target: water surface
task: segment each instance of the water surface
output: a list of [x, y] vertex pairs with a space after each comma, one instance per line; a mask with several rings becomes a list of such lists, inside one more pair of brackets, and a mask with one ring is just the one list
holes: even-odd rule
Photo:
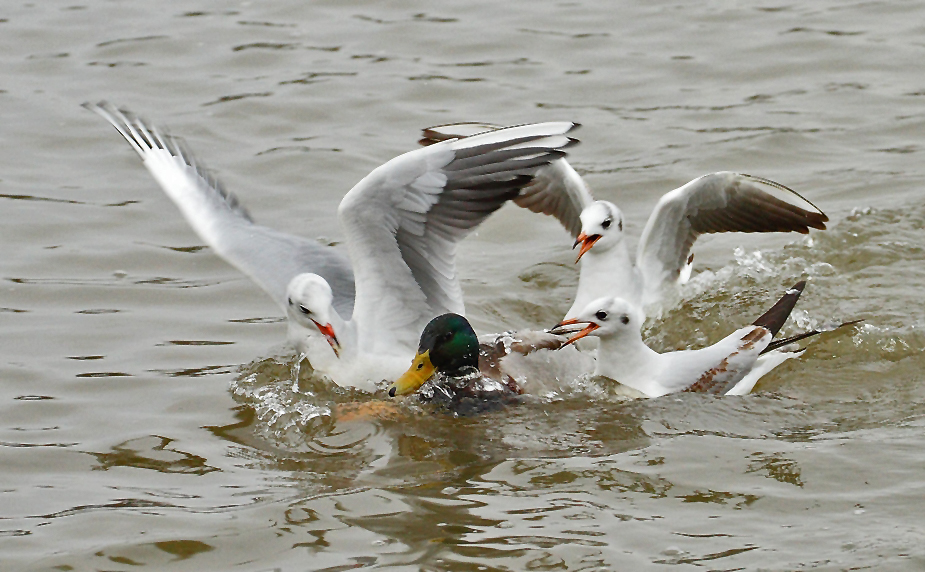
[[[924, 566], [923, 495], [925, 214], [921, 136], [925, 128], [925, 8], [902, 2], [735, 3], [475, 2], [133, 2], [129, 1], [13, 3], [0, 8], [0, 213], [0, 340], [0, 562], [9, 570], [337, 570], [388, 568], [415, 570], [863, 569], [918, 570]], [[708, 171], [734, 170], [770, 178], [797, 189], [831, 216], [830, 230], [805, 236], [717, 236], [698, 240], [696, 275], [681, 306], [646, 329], [652, 347], [671, 349], [711, 343], [752, 320], [796, 280], [810, 279], [787, 333], [835, 319], [864, 318], [863, 327], [826, 335], [762, 380], [755, 396], [721, 399], [695, 394], [624, 403], [597, 379], [505, 411], [459, 418], [333, 386], [314, 376], [284, 344], [285, 326], [272, 300], [203, 245], [114, 131], [79, 103], [103, 99], [126, 105], [183, 138], [262, 224], [334, 243], [342, 238], [334, 213], [342, 194], [374, 167], [415, 145], [421, 127], [456, 121], [522, 122], [569, 119], [583, 123], [571, 160], [599, 196], [619, 203], [634, 238], [660, 195]], [[506, 206], [462, 245], [459, 258], [469, 315], [478, 331], [551, 325], [568, 309], [577, 279], [569, 237], [551, 220]]]

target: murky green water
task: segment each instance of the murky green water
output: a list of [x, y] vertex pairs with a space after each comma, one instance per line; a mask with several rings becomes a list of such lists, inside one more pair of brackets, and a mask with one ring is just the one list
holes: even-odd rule
[[[539, 2], [440, 4], [421, 2], [14, 3], [0, 7], [0, 239], [0, 567], [4, 570], [440, 570], [845, 569], [918, 570], [925, 567], [925, 414], [925, 303], [925, 168], [921, 159], [925, 117], [925, 8], [913, 3], [800, 4]], [[479, 416], [456, 418], [410, 402], [397, 403], [323, 383], [284, 346], [285, 326], [270, 299], [201, 244], [114, 130], [78, 104], [104, 98], [127, 106], [180, 134], [261, 222], [288, 232], [340, 240], [334, 212], [342, 195], [373, 167], [414, 146], [420, 127], [465, 119], [507, 123], [568, 118], [584, 124], [571, 159], [599, 196], [619, 203], [636, 237], [659, 195], [705, 172], [735, 170], [768, 177], [799, 190], [831, 216], [830, 230], [805, 237], [710, 236], [697, 243], [697, 272], [681, 306], [648, 327], [652, 346], [669, 349], [711, 343], [753, 319], [796, 279], [810, 279], [787, 332], [837, 319], [864, 318], [863, 326], [819, 337], [801, 359], [788, 361], [760, 382], [757, 395], [720, 399], [696, 394], [627, 403], [596, 379], [554, 396]], [[577, 279], [569, 237], [551, 220], [506, 207], [464, 243], [459, 256], [470, 317], [479, 332], [551, 325], [567, 310]]]

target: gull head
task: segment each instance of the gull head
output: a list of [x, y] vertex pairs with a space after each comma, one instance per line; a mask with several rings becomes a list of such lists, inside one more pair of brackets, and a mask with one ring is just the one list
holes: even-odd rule
[[463, 316], [451, 312], [435, 318], [428, 323], [422, 333], [417, 354], [412, 361], [411, 367], [394, 383], [388, 389], [389, 396], [393, 397], [414, 392], [437, 372], [449, 377], [460, 377], [478, 371], [479, 347], [478, 339], [472, 327]]
[[584, 337], [591, 335], [601, 338], [621, 337], [627, 333], [634, 332], [639, 333], [644, 320], [644, 315], [641, 309], [621, 298], [609, 297], [603, 297], [595, 300], [590, 303], [574, 318], [562, 321], [549, 331], [553, 333], [563, 335], [572, 334], [565, 344], [570, 344]]
[[287, 289], [287, 313], [289, 320], [310, 330], [316, 330], [322, 334], [335, 353], [339, 357], [341, 346], [331, 322], [331, 318], [334, 311], [332, 289], [326, 280], [317, 274], [303, 273], [293, 278], [290, 282]]
[[580, 219], [582, 224], [581, 231], [572, 248], [580, 247], [576, 262], [593, 247], [598, 251], [607, 250], [622, 240], [623, 234], [623, 215], [619, 208], [611, 202], [600, 200], [592, 203], [581, 212]]

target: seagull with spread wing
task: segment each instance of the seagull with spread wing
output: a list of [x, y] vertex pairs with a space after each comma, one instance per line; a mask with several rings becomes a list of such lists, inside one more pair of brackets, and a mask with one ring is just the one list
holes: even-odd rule
[[198, 234], [217, 254], [253, 279], [287, 313], [290, 342], [307, 355], [312, 366], [332, 377], [337, 384], [373, 390], [379, 380], [396, 378], [407, 366], [408, 355], [413, 355], [421, 331], [433, 317], [447, 312], [464, 313], [464, 303], [455, 264], [457, 243], [532, 180], [537, 170], [565, 156], [564, 149], [577, 142], [567, 134], [578, 126], [570, 122], [550, 122], [505, 128], [464, 139], [451, 139], [401, 155], [374, 169], [347, 193], [337, 211], [345, 232], [350, 260], [334, 249], [305, 238], [289, 235], [254, 223], [243, 207], [192, 155], [182, 141], [167, 134], [130, 112], [102, 102], [83, 104], [113, 125], [141, 158], [144, 165]]
[[[676, 302], [679, 287], [690, 278], [693, 259], [691, 248], [700, 234], [728, 232], [791, 232], [808, 233], [809, 228], [824, 229], [828, 217], [814, 205], [791, 189], [768, 179], [730, 172], [718, 172], [702, 176], [662, 196], [648, 219], [635, 252], [631, 252], [625, 236], [623, 212], [610, 201], [595, 200], [581, 177], [564, 158], [543, 167], [513, 202], [532, 211], [555, 216], [575, 239], [573, 248], [579, 248], [577, 259], [581, 263], [578, 288], [573, 303], [565, 318], [572, 318], [592, 301], [603, 296], [619, 297], [644, 308], [648, 314], [657, 314], [662, 307]], [[425, 128], [420, 144], [427, 145], [455, 137], [471, 136], [498, 127], [483, 123], [462, 123]]]

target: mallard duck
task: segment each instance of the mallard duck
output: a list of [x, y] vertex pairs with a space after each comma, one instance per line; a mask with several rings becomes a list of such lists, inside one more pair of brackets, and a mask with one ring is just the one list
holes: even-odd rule
[[133, 148], [165, 193], [174, 201], [198, 235], [220, 256], [252, 278], [286, 311], [290, 341], [309, 358], [312, 365], [339, 384], [374, 389], [376, 381], [397, 376], [403, 369], [422, 328], [432, 316], [446, 312], [465, 312], [455, 261], [457, 243], [508, 200], [515, 198], [540, 168], [566, 155], [564, 149], [577, 142], [567, 135], [578, 125], [570, 122], [551, 122], [506, 128], [463, 139], [449, 140], [400, 155], [372, 171], [345, 195], [338, 209], [350, 256], [312, 240], [286, 234], [255, 224], [240, 203], [196, 160], [181, 141], [164, 133], [129, 111], [104, 102], [84, 105], [111, 123]]
[[702, 349], [659, 353], [649, 348], [642, 339], [640, 330], [645, 317], [639, 307], [619, 298], [606, 297], [593, 301], [574, 318], [563, 321], [551, 331], [562, 333], [578, 326], [585, 325], [566, 342], [570, 344], [586, 336], [594, 336], [600, 339], [595, 375], [607, 377], [635, 390], [645, 397], [656, 397], [682, 391], [734, 395], [748, 394], [762, 376], [784, 361], [801, 355], [804, 350], [795, 347], [794, 342], [836, 328], [857, 323], [853, 321], [822, 330], [814, 330], [784, 339], [773, 339], [784, 324], [805, 287], [805, 281], [800, 281], [787, 291], [775, 305], [750, 325], [739, 329], [713, 345]]
[[[422, 332], [417, 353], [407, 371], [388, 388], [388, 395], [394, 397], [415, 392], [431, 379], [436, 381], [423, 392], [424, 399], [451, 402], [467, 399], [478, 401], [499, 401], [509, 400], [523, 393], [524, 389], [505, 368], [505, 360], [511, 357], [538, 353], [543, 350], [558, 350], [566, 344], [567, 337], [543, 331], [512, 333], [488, 336], [481, 341], [467, 320], [462, 315], [447, 313], [432, 319]], [[589, 364], [585, 362], [578, 366], [590, 372]]]

